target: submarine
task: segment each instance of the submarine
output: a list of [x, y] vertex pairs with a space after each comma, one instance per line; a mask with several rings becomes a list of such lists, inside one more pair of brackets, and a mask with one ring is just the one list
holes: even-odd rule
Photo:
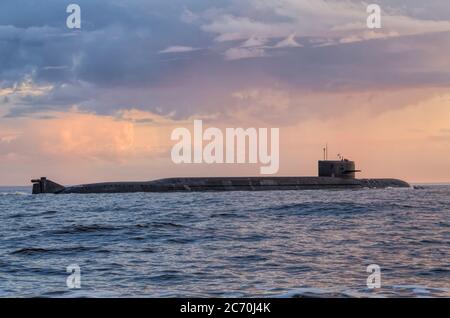
[[355, 169], [355, 162], [343, 158], [339, 160], [318, 160], [318, 176], [314, 177], [205, 177], [179, 178], [168, 178], [142, 182], [114, 182], [86, 184], [65, 187], [44, 177], [31, 180], [33, 185], [32, 194], [92, 194], [148, 192], [183, 192], [232, 191], [263, 191], [286, 190], [308, 190], [331, 189], [352, 189], [375, 188], [405, 188], [410, 186], [407, 182], [396, 179], [356, 179], [356, 173], [361, 171]]

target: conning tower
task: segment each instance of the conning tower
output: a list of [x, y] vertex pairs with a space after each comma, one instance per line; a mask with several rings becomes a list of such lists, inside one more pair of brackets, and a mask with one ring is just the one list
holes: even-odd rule
[[319, 177], [332, 177], [350, 179], [355, 179], [355, 173], [361, 171], [355, 169], [355, 162], [345, 159], [340, 160], [322, 160], [318, 162], [318, 173]]

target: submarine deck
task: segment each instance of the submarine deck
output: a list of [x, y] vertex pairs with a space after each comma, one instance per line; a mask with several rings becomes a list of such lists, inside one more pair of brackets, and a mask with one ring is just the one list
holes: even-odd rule
[[396, 179], [351, 179], [332, 177], [204, 177], [206, 178], [198, 177], [194, 178], [170, 178], [144, 182], [115, 182], [86, 184], [75, 186], [65, 187], [44, 178], [33, 180], [33, 194], [44, 193], [64, 194], [75, 193], [121, 193], [144, 192], [183, 192], [232, 191], [264, 191], [287, 190], [342, 189], [380, 188], [395, 187], [410, 187], [409, 183]]

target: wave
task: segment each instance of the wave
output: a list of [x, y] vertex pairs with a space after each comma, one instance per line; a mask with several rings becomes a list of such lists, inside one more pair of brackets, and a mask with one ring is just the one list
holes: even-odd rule
[[274, 205], [260, 209], [255, 209], [258, 211], [264, 210], [265, 211], [281, 211], [285, 212], [308, 213], [344, 213], [351, 212], [355, 213], [358, 212], [365, 212], [377, 211], [379, 208], [379, 206], [371, 204], [361, 204], [349, 202], [306, 202], [304, 203], [292, 203], [288, 204]]
[[[109, 232], [127, 229], [155, 229], [178, 228], [182, 228], [187, 226], [172, 222], [152, 222], [150, 223], [141, 223], [129, 225], [119, 226], [114, 226], [98, 224], [80, 225], [76, 225], [70, 226], [55, 230], [49, 231], [49, 234], [54, 235], [79, 234], [88, 233], [92, 233]], [[47, 214], [51, 214], [51, 211], [48, 211]]]
[[14, 219], [15, 218], [20, 218], [33, 217], [37, 217], [56, 214], [58, 213], [58, 211], [50, 210], [51, 211], [46, 211], [39, 213], [27, 213], [21, 212], [9, 215], [8, 218]]
[[358, 292], [347, 290], [342, 290], [321, 288], [307, 287], [303, 287], [301, 288], [297, 288], [282, 294], [275, 296], [278, 298], [357, 298], [361, 296]]
[[14, 192], [0, 192], [0, 196], [28, 196], [32, 195], [32, 194], [28, 192], [16, 191]]
[[150, 223], [140, 223], [123, 227], [126, 228], [126, 227], [131, 228], [145, 229], [152, 228], [160, 229], [171, 228], [183, 228], [188, 226], [173, 222], [152, 222]]
[[119, 227], [103, 225], [93, 224], [91, 225], [78, 225], [66, 227], [58, 230], [55, 230], [51, 231], [51, 234], [59, 235], [70, 234], [88, 233], [101, 232], [110, 231], [114, 231], [119, 229]]
[[321, 288], [307, 287], [297, 288], [282, 294], [275, 296], [279, 298], [376, 298], [393, 297], [391, 296], [400, 297], [450, 297], [450, 289], [446, 288], [436, 288], [417, 285], [394, 285], [392, 286], [386, 286], [381, 289], [376, 290], [364, 289], [356, 290], [358, 289], [343, 288], [339, 289], [333, 288]]
[[73, 247], [50, 248], [33, 247], [29, 247], [18, 249], [10, 253], [12, 255], [35, 255], [39, 254], [56, 253], [65, 253], [82, 252], [95, 250], [96, 249], [92, 247], [76, 246], [71, 246]]

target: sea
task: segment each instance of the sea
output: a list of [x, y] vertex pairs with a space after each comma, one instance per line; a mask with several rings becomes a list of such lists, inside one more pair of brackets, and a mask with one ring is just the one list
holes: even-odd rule
[[304, 297], [450, 297], [450, 185], [423, 185], [404, 189], [322, 190], [302, 191], [178, 193], [164, 193], [33, 195], [28, 187], [0, 187], [0, 297]]

